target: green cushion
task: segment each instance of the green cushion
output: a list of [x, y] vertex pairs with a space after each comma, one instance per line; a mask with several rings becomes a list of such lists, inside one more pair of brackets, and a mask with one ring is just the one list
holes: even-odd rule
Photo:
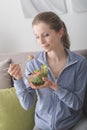
[[32, 130], [32, 129], [34, 125], [34, 106], [32, 107], [27, 111], [22, 108], [17, 97], [15, 92], [15, 88], [13, 86], [12, 88], [0, 89], [0, 130]]

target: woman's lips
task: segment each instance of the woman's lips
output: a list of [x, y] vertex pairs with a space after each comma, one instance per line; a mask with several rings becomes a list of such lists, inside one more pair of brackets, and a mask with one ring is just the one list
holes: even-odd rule
[[42, 45], [43, 48], [45, 48], [49, 47], [49, 45]]

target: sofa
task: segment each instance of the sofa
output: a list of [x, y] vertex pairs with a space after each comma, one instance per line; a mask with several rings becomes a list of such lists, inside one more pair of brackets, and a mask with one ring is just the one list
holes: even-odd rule
[[[29, 60], [29, 56], [38, 52], [21, 52], [19, 53], [0, 53], [0, 130], [32, 130], [32, 129], [34, 125], [34, 116], [35, 104], [28, 110], [27, 111], [22, 108], [16, 95], [15, 89], [14, 86], [12, 79], [12, 78], [8, 73], [7, 71], [10, 63], [14, 62], [20, 64], [22, 71], [23, 75], [24, 73], [25, 65], [28, 60]], [[72, 128], [72, 130], [87, 130], [87, 97], [87, 91], [84, 102], [83, 111], [83, 116], [81, 120], [77, 123], [75, 127]], [[87, 49], [81, 49], [83, 50], [78, 50], [74, 51], [74, 52], [84, 56], [87, 58]]]

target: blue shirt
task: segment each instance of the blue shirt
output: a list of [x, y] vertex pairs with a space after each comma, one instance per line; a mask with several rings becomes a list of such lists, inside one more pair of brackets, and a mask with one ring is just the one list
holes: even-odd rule
[[[76, 124], [76, 123], [80, 118], [82, 114], [82, 108], [84, 100], [85, 90], [86, 92], [87, 80], [87, 61], [84, 57], [74, 53], [69, 50], [67, 50], [68, 56], [67, 64], [57, 79], [56, 80], [51, 70], [48, 65], [48, 78], [53, 81], [58, 85], [58, 90], [52, 90], [48, 85], [48, 88], [39, 89], [35, 90], [30, 87], [29, 84], [25, 78], [21, 78], [20, 80], [14, 81], [14, 87], [15, 85], [17, 95], [21, 104], [23, 108], [27, 110], [28, 109], [33, 105], [35, 93], [37, 94], [37, 100], [35, 112], [35, 123], [38, 127], [43, 129], [44, 130], [65, 130], [71, 127]], [[26, 67], [25, 73], [26, 77], [36, 69], [38, 69], [40, 68], [42, 64], [47, 64], [46, 55], [47, 54], [43, 51], [35, 55], [35, 58], [30, 61], [27, 62]]]

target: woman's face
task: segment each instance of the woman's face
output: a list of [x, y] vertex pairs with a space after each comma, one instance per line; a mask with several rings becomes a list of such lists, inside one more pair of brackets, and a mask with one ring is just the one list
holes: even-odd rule
[[57, 48], [58, 48], [58, 43], [62, 42], [61, 41], [61, 36], [60, 31], [58, 32], [54, 31], [56, 30], [50, 29], [50, 28], [48, 24], [42, 22], [40, 23], [36, 24], [38, 25], [33, 25], [34, 34], [35, 34], [37, 41], [45, 51], [49, 51], [54, 50]]

